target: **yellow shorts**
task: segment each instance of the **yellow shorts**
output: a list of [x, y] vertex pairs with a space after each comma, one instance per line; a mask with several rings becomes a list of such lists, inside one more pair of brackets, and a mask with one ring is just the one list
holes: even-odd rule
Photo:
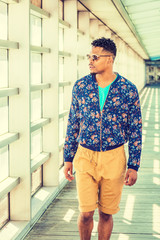
[[73, 162], [74, 167], [76, 171], [76, 181], [77, 189], [79, 204], [79, 210], [82, 212], [89, 212], [94, 210], [98, 207], [101, 211], [107, 214], [115, 214], [120, 210], [119, 205], [121, 197], [122, 190], [124, 182], [126, 169], [126, 158], [124, 149], [124, 145], [114, 149], [103, 152], [99, 152], [88, 149], [83, 147], [79, 145], [75, 156]]

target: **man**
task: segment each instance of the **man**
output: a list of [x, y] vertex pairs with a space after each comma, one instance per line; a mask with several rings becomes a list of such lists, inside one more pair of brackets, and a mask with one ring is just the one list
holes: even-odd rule
[[[72, 172], [72, 160], [76, 171], [76, 180], [80, 213], [78, 221], [78, 226], [81, 240], [90, 240], [93, 227], [93, 213], [98, 206], [99, 213], [98, 236], [98, 240], [109, 240], [112, 232], [113, 224], [112, 214], [119, 212], [119, 205], [123, 184], [130, 186], [134, 185], [137, 179], [137, 173], [140, 163], [141, 148], [142, 124], [140, 105], [138, 92], [134, 84], [117, 73], [113, 73], [113, 65], [116, 54], [116, 45], [111, 39], [101, 38], [92, 42], [92, 50], [88, 56], [89, 62], [90, 74], [75, 82], [72, 93], [72, 101], [69, 116], [67, 130], [64, 147], [64, 159], [65, 163], [64, 170], [65, 177], [70, 181], [74, 179]], [[124, 144], [129, 141], [129, 150], [128, 169], [126, 173], [126, 159], [124, 149]]]

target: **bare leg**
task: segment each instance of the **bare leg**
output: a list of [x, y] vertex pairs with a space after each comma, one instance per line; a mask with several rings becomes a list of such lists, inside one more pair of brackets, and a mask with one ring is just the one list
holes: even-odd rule
[[98, 240], [109, 240], [112, 232], [113, 226], [113, 220], [112, 215], [106, 214], [102, 212], [99, 209], [99, 217], [98, 232]]
[[78, 219], [78, 225], [80, 237], [80, 240], [90, 240], [91, 238], [91, 234], [93, 227], [93, 217], [94, 211], [90, 211], [92, 212], [81, 212]]

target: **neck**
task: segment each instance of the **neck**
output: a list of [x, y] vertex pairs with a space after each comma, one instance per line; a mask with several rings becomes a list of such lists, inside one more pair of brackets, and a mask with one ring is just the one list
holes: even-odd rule
[[96, 74], [96, 79], [98, 83], [102, 82], [105, 83], [109, 83], [113, 82], [116, 77], [116, 74], [112, 71], [109, 71], [105, 72]]

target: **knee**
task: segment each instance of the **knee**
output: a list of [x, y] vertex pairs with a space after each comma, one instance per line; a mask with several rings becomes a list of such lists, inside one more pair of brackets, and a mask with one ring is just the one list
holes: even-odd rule
[[80, 215], [81, 222], [83, 222], [85, 224], [90, 223], [93, 219], [93, 217], [94, 211], [90, 212], [81, 212]]
[[99, 215], [102, 220], [105, 221], [109, 221], [112, 217], [112, 215], [103, 213], [104, 212], [99, 211]]

